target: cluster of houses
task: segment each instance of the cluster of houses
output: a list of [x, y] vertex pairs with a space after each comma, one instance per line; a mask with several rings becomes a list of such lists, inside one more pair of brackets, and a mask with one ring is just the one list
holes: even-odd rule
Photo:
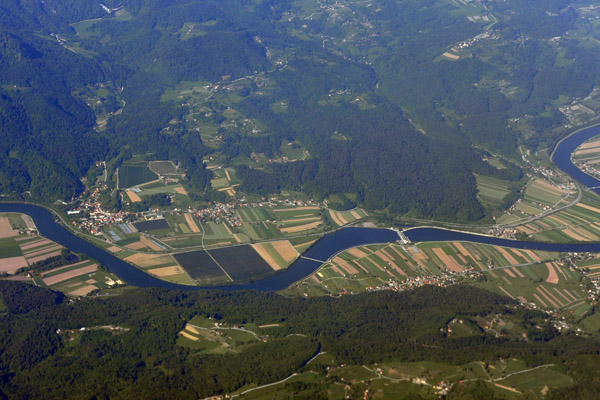
[[487, 233], [492, 236], [493, 236], [506, 239], [515, 239], [516, 235], [519, 231], [515, 228], [505, 228], [496, 226], [494, 227], [489, 229]]
[[79, 205], [71, 210], [67, 211], [67, 216], [79, 217], [78, 220], [73, 222], [74, 226], [83, 231], [89, 232], [95, 235], [101, 235], [105, 225], [112, 225], [124, 222], [125, 218], [131, 213], [121, 211], [114, 213], [102, 210], [102, 205], [98, 198], [98, 195], [102, 188], [95, 188], [87, 199], [83, 200]]
[[366, 287], [367, 291], [376, 291], [389, 290], [399, 292], [416, 288], [428, 285], [432, 285], [440, 287], [447, 287], [458, 282], [455, 277], [450, 275], [432, 275], [434, 276], [414, 277], [407, 277], [406, 279], [399, 282], [391, 279], [384, 285]]
[[596, 178], [600, 178], [600, 171], [597, 166], [597, 164], [588, 164], [587, 162], [583, 161], [576, 161], [575, 159], [575, 163], [578, 168], [584, 172]]
[[209, 207], [195, 211], [192, 211], [195, 217], [202, 221], [217, 221], [222, 220], [226, 221], [229, 225], [234, 226], [241, 226], [242, 224], [235, 210], [235, 204], [223, 203], [219, 203], [216, 202], [212, 203], [211, 202]]

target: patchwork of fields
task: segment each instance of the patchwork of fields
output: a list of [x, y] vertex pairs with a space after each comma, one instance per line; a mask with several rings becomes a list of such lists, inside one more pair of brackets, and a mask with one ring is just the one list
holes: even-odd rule
[[[211, 284], [229, 281], [243, 281], [272, 272], [283, 267], [278, 264], [270, 265], [252, 246], [246, 245], [239, 246], [220, 248], [209, 250], [201, 250], [184, 253], [179, 253], [174, 255], [175, 260], [184, 268], [192, 279], [201, 284]], [[280, 258], [283, 258], [278, 251], [273, 251], [273, 255]], [[276, 250], [275, 245], [272, 250]]]
[[397, 244], [362, 246], [342, 252], [326, 263], [315, 273], [287, 291], [305, 293], [309, 295], [321, 295], [372, 290], [397, 290], [429, 284], [443, 286], [464, 278], [470, 283], [523, 302], [535, 304], [538, 308], [568, 311], [573, 310], [575, 314], [582, 315], [590, 308], [584, 286], [580, 282], [581, 275], [576, 269], [564, 266], [557, 260], [559, 254], [539, 251], [513, 249], [465, 242], [449, 242], [445, 243], [425, 243], [414, 246], [402, 246]]
[[517, 228], [520, 231], [533, 236], [534, 240], [562, 242], [577, 241], [600, 241], [600, 199], [596, 196], [589, 193], [584, 193], [582, 200], [574, 206], [545, 217]]
[[529, 182], [526, 186], [523, 198], [519, 200], [497, 219], [497, 223], [502, 224], [510, 224], [526, 220], [534, 216], [538, 216], [545, 212], [565, 206], [575, 199], [577, 194], [576, 190], [567, 189], [564, 185], [553, 183], [545, 179], [537, 178]]
[[332, 210], [328, 210], [328, 215], [332, 222], [334, 226], [343, 226], [366, 217], [369, 215], [363, 210], [357, 207], [356, 209], [348, 211], [341, 211], [343, 212]]

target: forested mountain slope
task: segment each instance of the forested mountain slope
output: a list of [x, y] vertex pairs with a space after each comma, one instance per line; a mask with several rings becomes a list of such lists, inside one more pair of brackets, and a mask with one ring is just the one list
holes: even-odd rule
[[[285, 189], [302, 191], [321, 199], [333, 194], [350, 194], [367, 208], [463, 220], [480, 220], [484, 212], [476, 197], [477, 190], [473, 172], [513, 180], [521, 176], [514, 164], [499, 170], [481, 160], [488, 150], [515, 157], [518, 143], [534, 148], [553, 142], [567, 121], [556, 101], [588, 95], [600, 81], [594, 42], [593, 13], [581, 2], [473, 2], [466, 8], [452, 1], [276, 1], [108, 1], [102, 4], [85, 1], [49, 1], [9, 0], [0, 5], [0, 122], [2, 135], [0, 189], [10, 197], [50, 201], [69, 198], [82, 190], [80, 179], [95, 160], [116, 160], [115, 166], [137, 153], [153, 153], [156, 159], [173, 159], [186, 169], [189, 189], [210, 199], [210, 173], [204, 169], [203, 157], [216, 153], [228, 163], [236, 163], [244, 192], [266, 194]], [[198, 87], [211, 87], [212, 93], [197, 104], [165, 95], [183, 82], [197, 82]], [[277, 159], [288, 142], [304, 147], [307, 157], [297, 162], [252, 164], [253, 154]], [[209, 144], [202, 134], [202, 124], [210, 124], [220, 136]], [[249, 132], [241, 129], [241, 124], [256, 126]], [[229, 124], [231, 112], [240, 117]], [[101, 93], [90, 103], [90, 93]]]

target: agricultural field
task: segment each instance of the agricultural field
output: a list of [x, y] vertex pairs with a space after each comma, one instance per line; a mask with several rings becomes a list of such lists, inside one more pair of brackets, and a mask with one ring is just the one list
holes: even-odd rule
[[30, 236], [28, 237], [23, 237], [18, 239], [17, 242], [21, 250], [23, 256], [26, 260], [28, 264], [32, 264], [36, 262], [42, 261], [48, 258], [60, 255], [64, 247], [40, 236]]
[[296, 294], [317, 295], [355, 293], [367, 290], [393, 290], [398, 291], [422, 285], [432, 285], [443, 286], [464, 280], [469, 283], [525, 303], [535, 304], [537, 308], [579, 313], [587, 309], [585, 286], [580, 281], [581, 273], [559, 261], [559, 253], [515, 249], [465, 242], [448, 242], [444, 243], [423, 243], [415, 246], [394, 244], [361, 246], [344, 251], [327, 261], [316, 273], [283, 292]]
[[589, 140], [578, 147], [572, 155], [572, 159], [576, 162], [584, 162], [588, 165], [592, 165], [600, 163], [600, 138], [596, 137]]
[[170, 228], [168, 221], [162, 218], [161, 219], [149, 220], [147, 221], [137, 222], [133, 224], [137, 230], [141, 232], [148, 231], [162, 230]]
[[563, 184], [557, 184], [541, 178], [537, 178], [528, 182], [526, 186], [523, 198], [519, 200], [505, 212], [497, 221], [500, 224], [515, 223], [560, 207], [567, 205], [576, 198], [577, 194], [576, 190], [567, 189]]
[[322, 232], [325, 226], [320, 207], [316, 206], [282, 207], [280, 206], [274, 207], [241, 207], [236, 209], [236, 213], [242, 224], [243, 231], [253, 240], [275, 239], [287, 236], [307, 235]]
[[259, 337], [256, 333], [236, 326], [229, 326], [211, 319], [203, 318], [198, 316], [190, 320], [179, 334], [177, 341], [178, 345], [189, 348], [203, 354], [219, 354], [236, 353], [243, 349], [245, 345], [258, 341]]
[[118, 188], [130, 188], [145, 183], [156, 180], [158, 176], [148, 168], [147, 163], [132, 164], [123, 164], [118, 170]]
[[[249, 245], [245, 245], [173, 254], [174, 258], [197, 284], [204, 285], [220, 283], [231, 281], [244, 281], [270, 273], [279, 269], [287, 267], [291, 263], [292, 253], [296, 251], [291, 245], [287, 246], [285, 244], [275, 243], [270, 246], [262, 247], [259, 251]], [[263, 252], [266, 258], [261, 257]], [[297, 253], [293, 255], [294, 260]], [[270, 254], [267, 249], [271, 250]]]
[[0, 215], [0, 239], [10, 237], [14, 237], [19, 235], [28, 231], [33, 231], [37, 230], [34, 223], [29, 216], [21, 214], [11, 213], [4, 213]]
[[244, 245], [232, 247], [220, 248], [208, 251], [210, 255], [222, 268], [233, 281], [243, 281], [272, 272], [273, 270], [269, 264], [249, 245]]
[[367, 217], [368, 215], [365, 211], [357, 207], [356, 209], [348, 211], [337, 211], [329, 209], [327, 212], [329, 219], [332, 223], [333, 226], [340, 227], [361, 219]]
[[95, 291], [108, 289], [124, 284], [116, 276], [100, 268], [98, 264], [92, 260], [85, 260], [56, 268], [34, 275], [31, 281], [37, 285], [47, 287], [64, 293], [69, 296], [76, 297], [85, 296]]
[[196, 282], [201, 285], [213, 284], [226, 282], [231, 280], [222, 268], [208, 252], [204, 250], [174, 254], [173, 257], [185, 270], [190, 277]]
[[354, 395], [358, 396], [368, 391], [370, 398], [434, 398], [441, 394], [443, 389], [459, 385], [466, 385], [479, 380], [498, 397], [507, 399], [528, 396], [532, 398], [542, 397], [550, 389], [571, 385], [572, 379], [553, 366], [540, 365], [530, 368], [524, 361], [516, 359], [500, 360], [489, 362], [474, 361], [463, 365], [453, 365], [428, 361], [414, 362], [389, 362], [372, 365], [345, 365], [327, 353], [322, 353], [312, 360], [305, 372], [299, 373], [284, 382], [257, 388], [249, 385], [240, 389], [232, 394], [242, 394], [245, 399], [281, 399], [288, 398], [294, 387], [319, 387], [332, 398], [348, 398]]
[[291, 234], [305, 234], [323, 230], [324, 224], [320, 207], [316, 206], [301, 206], [303, 207], [283, 208], [274, 208], [270, 210], [271, 213], [274, 217], [274, 222], [277, 228], [282, 233], [286, 235]]
[[299, 256], [298, 250], [292, 246], [290, 242], [286, 240], [278, 241], [253, 244], [252, 246], [257, 253], [270, 265], [273, 270], [278, 270], [286, 268], [292, 264]]
[[581, 145], [572, 155], [572, 159], [575, 165], [584, 172], [596, 178], [600, 177], [600, 155], [600, 137], [595, 137]]
[[146, 272], [158, 278], [171, 282], [192, 285], [195, 283], [190, 276], [175, 260], [171, 255], [167, 254], [134, 253], [122, 258], [126, 261], [142, 269]]
[[476, 179], [479, 199], [484, 205], [491, 207], [498, 206], [502, 203], [504, 198], [511, 192], [512, 183], [507, 181], [481, 175], [475, 175]]
[[600, 240], [600, 198], [594, 194], [585, 191], [582, 200], [574, 206], [545, 217], [525, 225], [519, 226], [517, 229], [522, 232], [532, 236], [534, 240], [545, 241], [567, 242], [582, 241], [596, 241]]
[[217, 167], [212, 170], [214, 177], [211, 181], [211, 185], [213, 189], [220, 191], [226, 192], [230, 196], [234, 197], [236, 192], [234, 188], [238, 186], [242, 183], [237, 177], [235, 173], [235, 169], [230, 167], [226, 168]]
[[[543, 263], [509, 268], [490, 272], [486, 274], [487, 280], [475, 282], [475, 285], [504, 295], [519, 301], [534, 304], [539, 308], [568, 313], [572, 312], [576, 315], [581, 315], [589, 309], [585, 285], [580, 282], [581, 274], [575, 269], [564, 265], [558, 261], [551, 261]], [[490, 275], [493, 272], [495, 276]]]
[[0, 239], [0, 273], [14, 274], [17, 270], [28, 266], [28, 264], [17, 241], [13, 238], [6, 238]]
[[169, 175], [174, 175], [178, 173], [177, 168], [172, 161], [150, 161], [148, 164], [149, 169], [156, 174], [160, 176]]

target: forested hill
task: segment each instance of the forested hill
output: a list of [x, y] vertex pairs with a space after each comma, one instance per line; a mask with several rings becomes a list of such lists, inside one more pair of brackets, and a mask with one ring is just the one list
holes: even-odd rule
[[[254, 293], [181, 292], [153, 289], [129, 291], [120, 296], [101, 299], [68, 300], [58, 293], [22, 283], [0, 281], [0, 395], [14, 398], [203, 398], [211, 395], [228, 393], [249, 383], [264, 384], [280, 380], [299, 370], [319, 351], [326, 351], [342, 363], [361, 365], [397, 360], [409, 361], [428, 360], [458, 365], [480, 360], [517, 357], [531, 366], [550, 363], [573, 373], [575, 380], [573, 386], [557, 393], [557, 397], [583, 398], [598, 389], [596, 356], [598, 347], [597, 339], [560, 336], [545, 322], [543, 313], [516, 308], [510, 300], [485, 291], [465, 286], [455, 286], [445, 289], [430, 287], [403, 293], [381, 292], [339, 298], [289, 299], [274, 294]], [[277, 324], [269, 329], [265, 341], [259, 340], [243, 346], [239, 352], [227, 354], [206, 354], [176, 345], [177, 335], [193, 316], [234, 324]], [[483, 333], [451, 338], [439, 331], [453, 318], [475, 318], [497, 313], [522, 324], [530, 340], [502, 338], [496, 339]]]
[[[238, 163], [243, 192], [266, 194], [285, 189], [302, 191], [318, 198], [347, 193], [368, 208], [463, 220], [477, 220], [483, 216], [473, 172], [513, 180], [520, 178], [520, 170], [508, 162], [506, 169], [497, 169], [481, 160], [488, 150], [515, 157], [518, 143], [533, 148], [550, 143], [563, 132], [552, 129], [566, 124], [555, 100], [587, 95], [600, 80], [593, 42], [556, 38], [586, 25], [589, 12], [566, 1], [536, 2], [524, 6], [519, 2], [472, 2], [470, 12], [454, 2], [438, 0], [370, 1], [296, 1], [188, 0], [164, 1], [110, 0], [100, 4], [82, 0], [6, 0], [0, 7], [0, 128], [1, 132], [0, 189], [3, 194], [42, 201], [67, 199], [82, 190], [81, 178], [96, 160], [115, 160], [115, 167], [133, 154], [152, 153], [155, 159], [173, 159], [188, 171], [188, 188], [199, 194], [210, 188], [210, 174], [204, 168], [202, 157], [215, 153], [227, 163]], [[222, 96], [208, 96], [200, 105], [164, 95], [185, 81], [231, 90]], [[301, 145], [311, 156], [297, 162], [264, 164], [257, 168], [244, 168], [254, 153], [277, 159], [288, 142]], [[231, 128], [225, 117], [229, 111], [256, 128], [251, 133]], [[202, 140], [200, 123], [212, 124], [221, 136], [213, 144]], [[235, 87], [240, 77], [252, 83]]]

